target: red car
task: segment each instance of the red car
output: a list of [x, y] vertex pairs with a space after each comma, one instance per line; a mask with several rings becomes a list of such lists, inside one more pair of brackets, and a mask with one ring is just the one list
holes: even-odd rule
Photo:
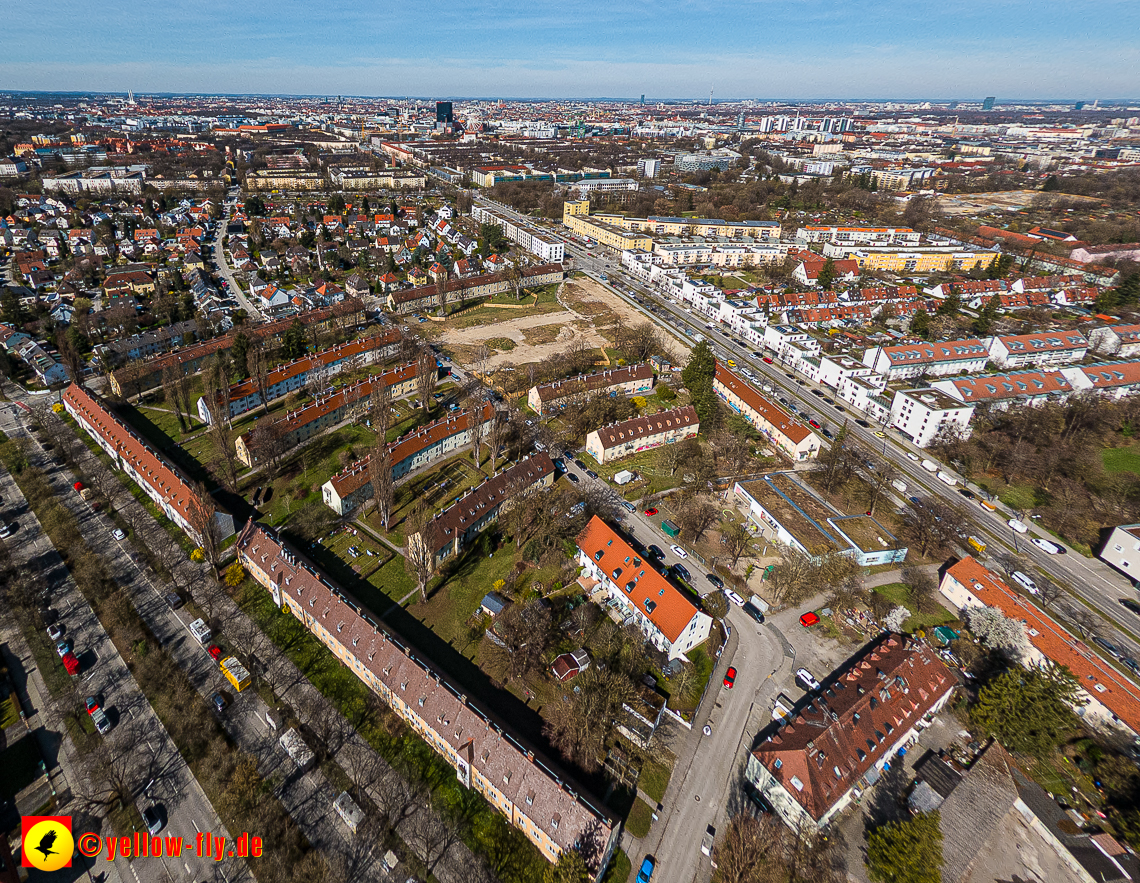
[[801, 615], [800, 620], [801, 625], [805, 627], [810, 627], [818, 624], [820, 620], [817, 614], [810, 611]]
[[762, 360], [765, 363], [769, 364], [773, 364], [773, 359], [769, 357], [763, 357]]
[[215, 662], [220, 661], [222, 652], [217, 645], [211, 644], [207, 649], [208, 653]]
[[725, 674], [723, 682], [724, 686], [730, 689], [733, 687], [737, 672], [734, 667], [729, 667]]
[[76, 481], [73, 486], [74, 490], [78, 492], [82, 491], [85, 487], [82, 482]]
[[658, 509], [653, 507], [652, 507], [645, 510], [644, 513], [647, 516], [656, 516], [658, 513]]
[[100, 708], [99, 696], [87, 696], [85, 702], [85, 704], [88, 714], [92, 714]]

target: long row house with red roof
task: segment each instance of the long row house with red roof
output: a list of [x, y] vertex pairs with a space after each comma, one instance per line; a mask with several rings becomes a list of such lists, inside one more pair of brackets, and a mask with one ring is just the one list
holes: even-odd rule
[[203, 423], [212, 423], [216, 413], [226, 414], [231, 419], [284, 396], [303, 387], [316, 375], [323, 381], [348, 368], [361, 367], [396, 356], [402, 337], [393, 329], [385, 334], [359, 339], [289, 362], [268, 372], [260, 388], [255, 377], [231, 385], [227, 393], [222, 394], [223, 399], [213, 405], [203, 396], [198, 399], [197, 412]]
[[601, 877], [617, 843], [621, 823], [604, 804], [574, 784], [570, 778], [532, 746], [513, 733], [510, 725], [490, 712], [398, 634], [383, 626], [345, 591], [272, 530], [251, 520], [242, 529], [235, 544], [239, 559], [251, 576], [271, 593], [275, 605], [289, 610], [307, 629], [408, 724], [453, 769], [462, 785], [477, 792], [535, 845], [546, 860], [553, 863], [567, 850], [579, 850], [595, 882]]
[[[108, 410], [98, 397], [83, 387], [73, 383], [63, 392], [62, 401], [65, 410], [77, 423], [152, 500], [160, 510], [197, 544], [202, 543], [201, 526], [206, 515], [190, 482], [126, 424]], [[219, 540], [234, 534], [233, 517], [227, 513], [214, 510], [213, 515]]]

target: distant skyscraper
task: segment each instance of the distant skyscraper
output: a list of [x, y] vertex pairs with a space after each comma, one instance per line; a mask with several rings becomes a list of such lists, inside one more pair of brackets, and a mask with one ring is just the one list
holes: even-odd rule
[[642, 94], [640, 99], [640, 103], [643, 107], [645, 103], [645, 96], [646, 95]]
[[436, 122], [449, 124], [453, 122], [453, 109], [452, 102], [442, 102], [436, 102]]
[[1085, 105], [1085, 101], [1079, 101], [1074, 104], [1074, 109], [1078, 111], [1082, 110]]
[[996, 99], [994, 96], [989, 96], [984, 99], [982, 106], [983, 111], [988, 111], [993, 109]]

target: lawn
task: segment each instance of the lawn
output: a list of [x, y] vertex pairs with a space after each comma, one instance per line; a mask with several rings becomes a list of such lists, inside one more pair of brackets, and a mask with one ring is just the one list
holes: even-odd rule
[[206, 424], [195, 418], [191, 420], [190, 430], [184, 432], [178, 419], [172, 410], [155, 407], [138, 406], [137, 411], [146, 417], [156, 426], [168, 435], [172, 440], [182, 440], [187, 434], [192, 434], [206, 428]]
[[620, 849], [616, 849], [609, 865], [603, 878], [602, 883], [624, 883], [629, 879], [632, 869], [630, 858]]
[[1023, 512], [1032, 510], [1036, 504], [1036, 489], [1029, 485], [1019, 485], [1015, 484], [1007, 486], [998, 492], [999, 499], [1013, 510]]
[[1105, 471], [1110, 473], [1129, 472], [1140, 474], [1140, 452], [1135, 445], [1121, 448], [1109, 448], [1102, 451], [1102, 460]]
[[13, 694], [0, 703], [0, 729], [4, 729], [19, 721], [19, 713], [15, 695]]
[[625, 827], [629, 834], [638, 838], [643, 838], [648, 835], [652, 821], [652, 808], [639, 798], [635, 802], [626, 820]]
[[894, 604], [904, 606], [911, 611], [911, 615], [904, 624], [904, 628], [909, 632], [928, 629], [957, 620], [957, 616], [942, 606], [937, 604], [937, 609], [932, 612], [924, 614], [916, 614], [909, 600], [909, 589], [902, 583], [894, 583], [874, 588], [874, 592], [888, 599]]
[[445, 461], [435, 468], [407, 480], [396, 488], [390, 530], [385, 534], [374, 510], [369, 510], [365, 520], [368, 526], [397, 545], [404, 545], [403, 525], [403, 520], [415, 502], [422, 499], [433, 509], [443, 509], [455, 502], [463, 493], [485, 480], [486, 475], [476, 469], [465, 453]]
[[650, 760], [645, 763], [641, 771], [638, 783], [640, 789], [659, 803], [662, 803], [671, 775], [671, 771], [669, 767], [655, 760]]

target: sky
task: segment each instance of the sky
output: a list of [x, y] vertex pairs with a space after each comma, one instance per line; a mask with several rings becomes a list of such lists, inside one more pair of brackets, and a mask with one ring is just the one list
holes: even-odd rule
[[1140, 2], [1129, 0], [666, 0], [532, 0], [523, 4], [486, 0], [238, 1], [53, 0], [50, 4], [10, 3], [0, 24], [0, 90], [182, 92], [516, 98], [707, 98], [712, 88], [715, 98], [1003, 98], [1090, 100], [1140, 96]]

